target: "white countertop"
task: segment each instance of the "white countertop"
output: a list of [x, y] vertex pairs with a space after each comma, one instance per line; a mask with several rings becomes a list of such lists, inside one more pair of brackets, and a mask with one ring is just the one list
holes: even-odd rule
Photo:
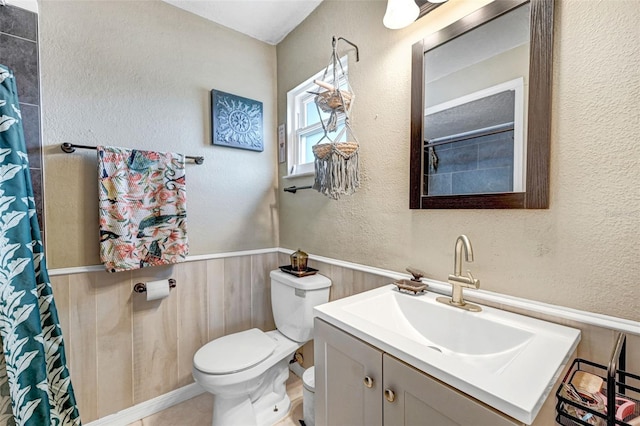
[[575, 350], [580, 339], [580, 330], [484, 306], [481, 312], [470, 312], [436, 302], [435, 298], [441, 295], [428, 292], [417, 295], [398, 292], [394, 284], [314, 307], [315, 316], [341, 329], [447, 384], [508, 415], [527, 424], [532, 424], [542, 405], [551, 392], [559, 375]]

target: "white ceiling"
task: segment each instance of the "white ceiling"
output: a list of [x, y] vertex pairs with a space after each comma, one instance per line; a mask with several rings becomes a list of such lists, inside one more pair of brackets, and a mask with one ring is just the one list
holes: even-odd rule
[[297, 26], [320, 4], [322, 0], [162, 0], [170, 4], [257, 39], [273, 45], [278, 43]]

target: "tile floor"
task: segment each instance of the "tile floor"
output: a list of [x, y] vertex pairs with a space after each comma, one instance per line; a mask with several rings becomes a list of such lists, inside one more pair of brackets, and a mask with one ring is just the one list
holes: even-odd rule
[[[212, 412], [213, 400], [212, 395], [207, 392], [194, 398], [133, 423], [127, 426], [210, 426], [212, 419]], [[299, 421], [303, 416], [302, 404], [303, 398], [303, 389], [302, 380], [291, 372], [287, 384], [287, 392], [291, 400], [291, 408], [287, 416], [274, 426], [301, 426]]]

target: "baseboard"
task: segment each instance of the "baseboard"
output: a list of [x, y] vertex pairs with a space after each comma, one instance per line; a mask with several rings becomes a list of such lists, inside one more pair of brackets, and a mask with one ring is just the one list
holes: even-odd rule
[[84, 425], [86, 426], [126, 426], [137, 421], [195, 397], [205, 392], [198, 384], [193, 383], [144, 402], [123, 410], [117, 413], [110, 415]]

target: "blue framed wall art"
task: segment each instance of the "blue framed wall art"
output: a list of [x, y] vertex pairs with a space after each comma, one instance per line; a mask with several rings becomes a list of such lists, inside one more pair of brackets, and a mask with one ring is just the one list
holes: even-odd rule
[[212, 135], [212, 144], [217, 145], [263, 152], [264, 143], [263, 138], [263, 106], [261, 102], [213, 89], [211, 93]]

